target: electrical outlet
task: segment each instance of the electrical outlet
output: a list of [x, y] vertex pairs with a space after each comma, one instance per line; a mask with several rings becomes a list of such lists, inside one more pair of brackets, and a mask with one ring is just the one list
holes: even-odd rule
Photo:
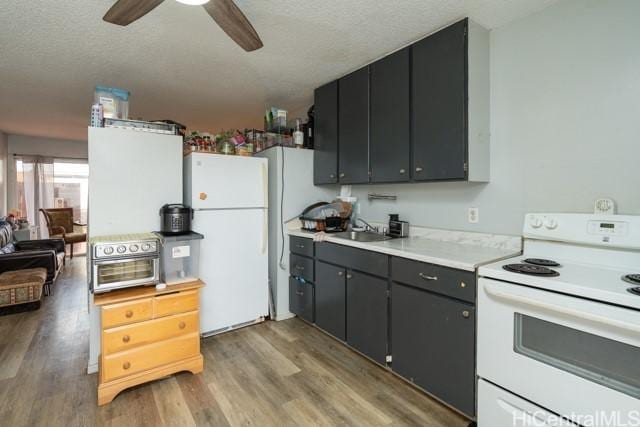
[[479, 221], [479, 209], [476, 207], [469, 207], [468, 210], [468, 222], [471, 223], [478, 223]]

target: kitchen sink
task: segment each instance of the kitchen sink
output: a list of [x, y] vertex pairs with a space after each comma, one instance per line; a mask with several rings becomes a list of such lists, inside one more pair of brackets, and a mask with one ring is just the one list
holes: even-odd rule
[[348, 231], [332, 234], [333, 238], [334, 237], [355, 241], [364, 242], [373, 242], [384, 241], [393, 239], [393, 237], [369, 231]]

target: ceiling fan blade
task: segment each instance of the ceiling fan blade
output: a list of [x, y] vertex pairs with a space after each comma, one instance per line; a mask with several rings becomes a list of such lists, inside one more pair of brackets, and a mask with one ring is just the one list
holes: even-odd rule
[[165, 0], [118, 0], [108, 11], [104, 16], [102, 20], [118, 25], [125, 26], [131, 23], [145, 15], [164, 1]]
[[238, 7], [234, 4], [232, 0], [211, 0], [203, 6], [216, 23], [227, 33], [227, 35], [246, 51], [252, 51], [261, 48], [263, 44], [256, 31], [248, 20]]

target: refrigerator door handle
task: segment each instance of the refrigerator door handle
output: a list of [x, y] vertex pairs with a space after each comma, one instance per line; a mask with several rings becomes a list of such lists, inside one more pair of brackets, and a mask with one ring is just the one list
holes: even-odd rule
[[268, 192], [269, 194], [268, 185], [268, 169], [267, 162], [263, 162], [261, 165], [262, 173], [263, 194], [264, 206], [266, 208], [268, 208]]
[[262, 237], [261, 254], [265, 254], [267, 249], [268, 239], [268, 209], [264, 208], [266, 209], [263, 209], [263, 218]]

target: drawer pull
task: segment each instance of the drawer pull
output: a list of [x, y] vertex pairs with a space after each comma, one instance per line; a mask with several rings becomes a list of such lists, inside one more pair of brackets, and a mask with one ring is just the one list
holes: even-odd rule
[[424, 169], [420, 167], [416, 167], [415, 171], [418, 173], [422, 172], [423, 170]]
[[335, 176], [334, 174], [330, 174], [329, 176], [332, 180], [333, 178], [334, 180]]
[[345, 173], [340, 173], [339, 177], [340, 175], [340, 178], [344, 178], [345, 177]]
[[178, 326], [179, 326], [179, 329], [184, 329], [186, 327], [186, 323], [183, 321], [181, 321]]
[[304, 294], [304, 293], [300, 291], [296, 291], [296, 295], [301, 296], [305, 295]]
[[466, 283], [462, 282], [460, 284], [461, 289], [462, 288], [466, 288]]
[[351, 279], [353, 276], [351, 274], [347, 274], [346, 277], [347, 279]]
[[401, 174], [405, 174], [405, 169], [400, 169], [399, 172]]
[[127, 310], [125, 314], [126, 319], [127, 318], [131, 318], [133, 315], [133, 311], [131, 310]]
[[122, 337], [122, 341], [125, 343], [128, 343], [130, 341], [130, 337], [129, 335], [125, 335]]
[[470, 316], [470, 312], [466, 310], [465, 309], [462, 313], [463, 317], [465, 318], [469, 318]]
[[301, 249], [304, 249], [305, 246], [302, 244], [297, 244], [296, 246]]
[[295, 269], [303, 271], [304, 269], [304, 267], [302, 266], [297, 265], [296, 264]]
[[340, 271], [338, 272], [338, 276], [341, 276], [339, 277], [343, 276], [343, 272], [341, 271]]
[[430, 276], [423, 273], [419, 273], [419, 277], [420, 277], [425, 280], [432, 281], [437, 281], [438, 279], [438, 277], [436, 276]]
[[122, 366], [124, 370], [128, 370], [131, 366], [130, 362], [124, 362]]

